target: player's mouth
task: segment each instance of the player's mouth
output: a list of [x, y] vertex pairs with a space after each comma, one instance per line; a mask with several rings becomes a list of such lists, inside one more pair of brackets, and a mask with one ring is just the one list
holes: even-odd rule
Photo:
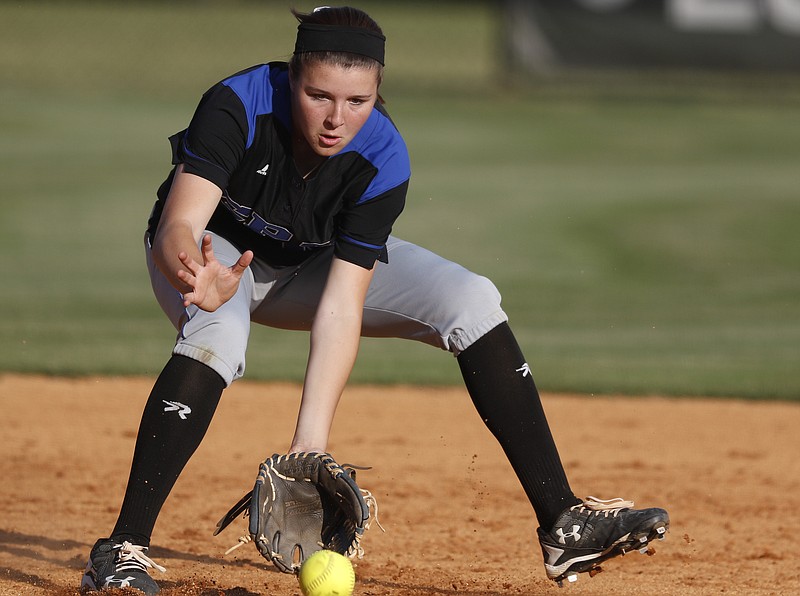
[[342, 140], [341, 137], [329, 135], [321, 134], [318, 137], [321, 145], [328, 148], [337, 146]]

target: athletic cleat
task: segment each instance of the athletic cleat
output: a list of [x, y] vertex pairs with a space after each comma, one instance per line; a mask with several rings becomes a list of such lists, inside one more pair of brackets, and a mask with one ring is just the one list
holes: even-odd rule
[[576, 582], [578, 573], [589, 572], [591, 576], [600, 571], [599, 564], [611, 558], [635, 550], [648, 554], [655, 553], [648, 544], [656, 538], [663, 539], [669, 527], [669, 516], [665, 510], [658, 508], [635, 510], [633, 502], [616, 499], [605, 501], [589, 496], [583, 503], [566, 510], [559, 516], [549, 532], [544, 532], [540, 527], [537, 532], [544, 557], [547, 576], [561, 587], [564, 580]]
[[135, 588], [149, 595], [157, 594], [160, 589], [156, 582], [148, 575], [147, 568], [151, 567], [165, 573], [165, 568], [157, 564], [144, 554], [147, 548], [124, 541], [120, 543], [110, 539], [100, 539], [94, 544], [81, 583], [81, 592], [127, 587]]

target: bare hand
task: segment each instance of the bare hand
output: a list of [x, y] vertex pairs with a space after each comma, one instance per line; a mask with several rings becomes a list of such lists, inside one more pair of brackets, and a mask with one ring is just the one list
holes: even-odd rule
[[181, 281], [192, 288], [192, 292], [184, 293], [184, 307], [194, 304], [204, 311], [213, 312], [230, 299], [237, 291], [242, 275], [252, 261], [254, 255], [252, 251], [247, 251], [230, 267], [225, 266], [217, 260], [213, 252], [211, 235], [206, 235], [202, 238], [201, 249], [203, 264], [198, 263], [185, 252], [179, 253], [178, 258], [187, 270], [179, 270], [177, 274]]

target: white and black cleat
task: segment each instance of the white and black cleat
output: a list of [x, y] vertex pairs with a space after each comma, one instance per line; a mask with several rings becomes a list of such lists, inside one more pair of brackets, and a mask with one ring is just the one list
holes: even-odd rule
[[658, 508], [635, 510], [632, 502], [620, 500], [603, 501], [589, 497], [581, 504], [570, 508], [559, 516], [549, 532], [538, 530], [539, 543], [542, 549], [547, 576], [562, 588], [565, 580], [570, 583], [575, 582], [579, 573], [589, 573], [590, 578], [600, 571], [600, 564], [609, 559], [636, 550], [644, 554], [652, 555], [655, 551], [649, 546], [650, 541], [664, 538], [669, 526], [669, 516], [665, 510]]

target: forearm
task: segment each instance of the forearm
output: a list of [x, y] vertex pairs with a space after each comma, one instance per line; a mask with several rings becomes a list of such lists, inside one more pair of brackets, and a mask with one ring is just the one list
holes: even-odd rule
[[178, 277], [178, 271], [186, 269], [178, 257], [179, 253], [184, 252], [196, 261], [202, 262], [201, 253], [190, 224], [184, 221], [164, 223], [159, 228], [153, 241], [152, 252], [153, 261], [172, 286], [182, 293], [190, 292], [192, 288]]
[[325, 312], [320, 308], [312, 328], [310, 351], [296, 431], [290, 451], [326, 451], [330, 432], [337, 406], [356, 359], [360, 339], [361, 319], [360, 313], [347, 315]]
[[221, 196], [221, 190], [209, 181], [191, 174], [184, 173], [183, 166], [179, 165], [153, 241], [152, 254], [155, 264], [177, 290], [184, 294], [192, 289], [178, 277], [178, 271], [188, 271], [178, 257], [183, 252], [196, 262], [202, 262], [201, 253], [198, 245], [208, 222]]
[[290, 451], [326, 451], [329, 435], [338, 403], [355, 361], [360, 339], [363, 308], [372, 273], [353, 264], [334, 258], [312, 327], [309, 357], [296, 431]]

